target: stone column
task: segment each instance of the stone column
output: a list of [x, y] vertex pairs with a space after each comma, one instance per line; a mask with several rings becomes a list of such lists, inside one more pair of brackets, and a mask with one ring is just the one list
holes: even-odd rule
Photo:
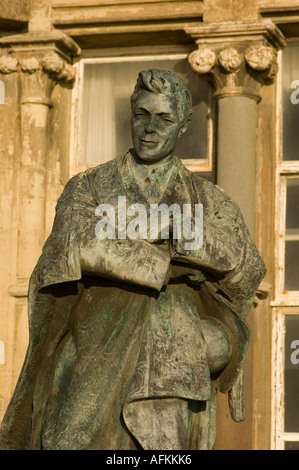
[[257, 120], [256, 101], [244, 96], [237, 96], [233, 98], [224, 97], [219, 100], [218, 111], [219, 126], [218, 129], [218, 145], [217, 184], [227, 192], [239, 205], [241, 209], [245, 220], [252, 236], [254, 235], [254, 226], [255, 204], [254, 198], [255, 190], [255, 160], [253, 157], [255, 153], [256, 130]]
[[[62, 32], [53, 30], [49, 31], [34, 31], [23, 34], [7, 36], [0, 39], [0, 72], [14, 78], [15, 108], [16, 120], [6, 127], [15, 129], [15, 139], [12, 151], [13, 171], [10, 190], [12, 194], [13, 208], [7, 208], [7, 223], [13, 240], [7, 248], [13, 261], [7, 262], [5, 268], [8, 285], [2, 297], [5, 307], [3, 326], [0, 340], [5, 344], [5, 364], [0, 372], [4, 384], [0, 388], [1, 395], [0, 408], [5, 406], [15, 385], [25, 354], [28, 343], [27, 304], [28, 282], [33, 269], [40, 255], [46, 236], [45, 231], [49, 142], [48, 122], [49, 111], [53, 105], [51, 97], [55, 86], [71, 87], [75, 77], [75, 73], [72, 63], [72, 57], [80, 54], [80, 49], [74, 41]], [[7, 100], [12, 100], [11, 88], [7, 88]], [[7, 77], [6, 84], [10, 85]], [[9, 169], [3, 168], [6, 173]]]
[[[214, 17], [220, 22], [194, 26], [186, 26], [185, 31], [194, 38], [198, 48], [190, 54], [189, 61], [193, 70], [210, 83], [214, 90], [218, 105], [217, 142], [217, 184], [221, 187], [239, 204], [252, 237], [257, 243], [260, 233], [255, 225], [255, 197], [257, 190], [256, 155], [256, 143], [259, 103], [262, 96], [262, 87], [273, 83], [277, 70], [276, 54], [278, 50], [286, 44], [282, 33], [271, 21], [265, 20], [237, 21], [238, 11], [232, 16], [236, 21], [221, 22], [222, 10], [222, 2], [217, 0], [214, 4], [218, 7], [216, 13], [209, 9], [209, 20]], [[265, 346], [263, 342], [269, 333], [263, 324], [269, 316], [269, 299], [257, 307], [257, 301], [266, 299], [269, 292], [269, 285], [264, 280], [259, 288], [252, 312], [248, 320], [251, 330], [251, 340], [247, 354], [245, 368], [246, 399], [251, 414], [246, 424], [248, 431], [244, 432], [244, 443], [251, 443], [251, 436], [256, 436], [262, 425], [265, 430], [265, 421], [269, 419], [269, 394], [266, 386], [259, 391], [255, 386], [261, 376], [266, 380], [270, 380], [267, 363], [261, 364], [260, 352]], [[243, 367], [227, 398], [231, 415], [235, 421], [243, 421], [245, 414], [243, 387]], [[228, 418], [224, 397], [219, 394], [218, 403], [222, 412], [219, 416], [220, 428], [225, 429], [232, 439], [238, 440], [239, 433], [246, 428], [235, 428]], [[225, 433], [219, 438], [220, 448], [226, 448], [227, 443]], [[235, 2], [228, 2], [231, 14]], [[256, 243], [259, 250], [261, 244]]]
[[19, 221], [17, 271], [17, 285], [11, 290], [20, 293], [27, 291], [28, 281], [38, 258], [45, 240], [45, 208], [48, 140], [48, 113], [52, 105], [51, 96], [54, 86], [58, 83], [71, 83], [75, 77], [74, 69], [71, 64], [71, 56], [79, 54], [79, 48], [69, 37], [57, 31], [41, 32], [38, 31], [15, 36], [9, 36], [0, 40], [0, 46], [5, 47], [9, 58], [18, 64], [20, 87], [20, 147], [19, 198]]
[[260, 93], [261, 86], [272, 82], [277, 70], [276, 55], [276, 49], [284, 43], [279, 31], [269, 22], [243, 24], [233, 23], [213, 24], [201, 27], [186, 27], [186, 31], [195, 38], [198, 48], [190, 54], [189, 59], [192, 68], [203, 78], [210, 81], [215, 90], [215, 96], [218, 102], [217, 149], [217, 184], [227, 192], [240, 207], [246, 223], [253, 238], [254, 237], [255, 201], [256, 181], [255, 183], [256, 134], [258, 111], [257, 105], [261, 98]]

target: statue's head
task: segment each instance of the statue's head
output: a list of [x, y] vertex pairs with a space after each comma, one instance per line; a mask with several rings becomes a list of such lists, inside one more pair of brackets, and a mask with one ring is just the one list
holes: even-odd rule
[[178, 139], [186, 130], [192, 114], [192, 99], [189, 91], [183, 82], [174, 72], [153, 69], [140, 72], [137, 81], [134, 91], [131, 97], [132, 116], [131, 120], [133, 145], [136, 153], [139, 158], [145, 162], [151, 163], [166, 159], [171, 159]]

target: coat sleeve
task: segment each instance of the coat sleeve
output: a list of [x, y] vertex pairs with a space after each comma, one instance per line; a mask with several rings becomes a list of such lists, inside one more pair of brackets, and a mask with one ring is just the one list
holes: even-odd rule
[[192, 251], [185, 249], [185, 242], [183, 238], [175, 243], [173, 247], [172, 259], [193, 265], [202, 271], [208, 273], [219, 294], [223, 296], [240, 316], [245, 319], [252, 305], [255, 293], [266, 272], [265, 264], [251, 238], [241, 212], [237, 204], [229, 198], [224, 191], [207, 181], [201, 180], [201, 185], [193, 184], [197, 202], [203, 204], [203, 242], [201, 247]]
[[36, 419], [43, 409], [33, 410], [33, 401], [41, 366], [47, 370], [46, 362], [50, 360], [49, 349], [55, 347], [65, 332], [72, 309], [78, 298], [77, 285], [73, 281], [80, 279], [81, 275], [78, 252], [71, 252], [74, 246], [70, 229], [73, 213], [77, 205], [81, 206], [90, 204], [87, 188], [84, 188], [79, 196], [75, 188], [80, 186], [80, 178], [75, 177], [66, 185], [65, 189], [58, 202], [52, 232], [45, 244], [41, 255], [30, 279], [28, 299], [29, 333], [29, 343], [25, 359], [14, 392], [7, 409], [1, 425], [0, 436], [0, 449], [9, 450], [30, 450], [35, 429], [33, 415], [37, 412]]
[[169, 266], [170, 260], [169, 250], [149, 243], [145, 240], [132, 240], [128, 238], [120, 240], [106, 238], [102, 241], [96, 237], [96, 227], [99, 217], [95, 214], [98, 203], [92, 192], [89, 181], [93, 178], [91, 171], [87, 171], [71, 179], [67, 184], [63, 193], [59, 199], [57, 206], [56, 215], [52, 231], [44, 247], [43, 252], [32, 278], [32, 289], [42, 285], [43, 287], [63, 281], [77, 280], [81, 278], [82, 274], [88, 274], [151, 288], [159, 291], [163, 286]]

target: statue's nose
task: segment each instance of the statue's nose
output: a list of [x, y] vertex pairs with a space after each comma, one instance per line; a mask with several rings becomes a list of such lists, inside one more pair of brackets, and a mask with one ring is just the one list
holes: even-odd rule
[[147, 123], [146, 124], [145, 129], [146, 133], [153, 133], [155, 131], [156, 125], [154, 117], [150, 117], [152, 118], [149, 118]]

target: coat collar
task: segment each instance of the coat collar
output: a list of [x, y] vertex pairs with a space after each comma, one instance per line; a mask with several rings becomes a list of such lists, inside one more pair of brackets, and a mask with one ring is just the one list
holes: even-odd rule
[[[168, 163], [154, 168], [154, 172], [147, 167], [136, 163], [131, 149], [120, 159], [120, 169], [122, 184], [125, 190], [125, 194], [129, 195], [136, 200], [132, 201], [141, 203], [148, 207], [153, 203], [160, 204], [185, 203], [190, 202], [191, 179], [188, 171], [176, 156]], [[147, 188], [146, 179], [150, 180]]]

